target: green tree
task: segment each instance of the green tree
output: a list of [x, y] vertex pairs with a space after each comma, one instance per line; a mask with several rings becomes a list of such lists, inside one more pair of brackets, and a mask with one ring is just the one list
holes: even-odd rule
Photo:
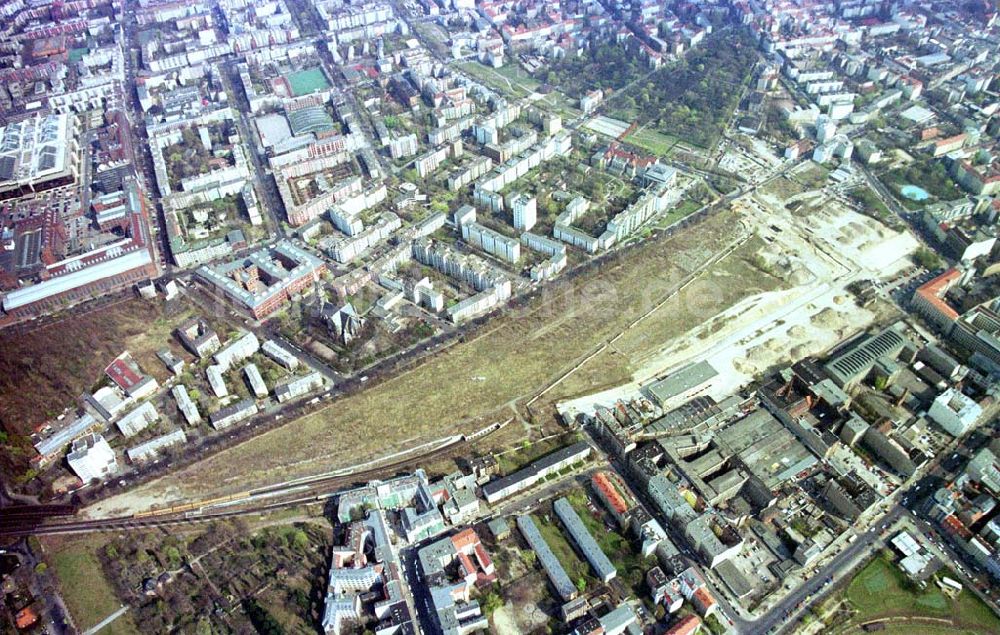
[[212, 628], [210, 620], [206, 617], [200, 617], [196, 625], [196, 635], [212, 635]]
[[483, 611], [487, 617], [491, 617], [497, 609], [503, 606], [504, 602], [501, 596], [494, 591], [490, 591], [483, 599], [481, 603]]
[[929, 270], [933, 270], [941, 267], [942, 263], [941, 258], [927, 247], [919, 247], [914, 253], [912, 258], [916, 264]]
[[250, 621], [256, 630], [262, 635], [284, 635], [285, 630], [275, 617], [255, 600], [249, 600], [244, 602], [244, 608]]
[[304, 551], [309, 548], [310, 543], [309, 536], [302, 530], [300, 529], [295, 531], [292, 537], [292, 546], [299, 551]]
[[179, 567], [182, 561], [181, 553], [176, 546], [170, 546], [165, 549], [164, 555], [168, 565], [174, 568]]
[[579, 592], [583, 593], [585, 591], [587, 584], [586, 579], [582, 576], [576, 580], [576, 586]]

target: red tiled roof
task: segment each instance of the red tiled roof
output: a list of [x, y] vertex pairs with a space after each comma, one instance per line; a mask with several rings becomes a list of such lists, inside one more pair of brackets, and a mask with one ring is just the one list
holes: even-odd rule
[[124, 390], [127, 390], [139, 383], [142, 378], [133, 370], [129, 366], [120, 356], [106, 367], [105, 371], [108, 377]]
[[929, 281], [921, 286], [916, 290], [916, 294], [932, 305], [940, 312], [951, 320], [957, 320], [959, 316], [958, 312], [945, 302], [942, 297], [955, 280], [961, 276], [961, 272], [954, 268], [951, 268], [939, 276]]
[[696, 632], [701, 625], [701, 621], [696, 615], [688, 615], [683, 619], [665, 632], [664, 635], [690, 635]]

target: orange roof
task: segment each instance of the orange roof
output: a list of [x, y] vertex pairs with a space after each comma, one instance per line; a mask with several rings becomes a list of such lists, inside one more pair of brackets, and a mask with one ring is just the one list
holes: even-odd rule
[[616, 513], [621, 514], [625, 513], [628, 509], [628, 504], [620, 494], [605, 472], [598, 472], [593, 476], [592, 481], [597, 488], [604, 496], [609, 506], [611, 506]]
[[922, 285], [917, 289], [916, 294], [932, 305], [936, 309], [951, 320], [957, 320], [959, 316], [958, 312], [948, 305], [942, 298], [953, 283], [961, 276], [961, 272], [954, 268], [951, 268], [939, 276]]
[[33, 608], [29, 606], [18, 612], [15, 616], [15, 624], [18, 629], [27, 629], [38, 621], [39, 616]]
[[967, 539], [972, 536], [971, 532], [954, 514], [950, 514], [941, 521], [944, 528], [952, 533]]
[[716, 600], [708, 590], [704, 587], [699, 587], [692, 596], [692, 600], [696, 607], [700, 607], [702, 613], [706, 613], [716, 604]]
[[701, 625], [701, 621], [696, 615], [688, 615], [683, 619], [666, 631], [663, 635], [690, 635], [696, 632]]
[[478, 561], [482, 569], [485, 571], [492, 566], [492, 561], [490, 556], [480, 542], [475, 548], [475, 552]]
[[452, 543], [457, 551], [462, 551], [474, 548], [480, 541], [479, 537], [475, 531], [471, 528], [462, 531], [452, 537]]

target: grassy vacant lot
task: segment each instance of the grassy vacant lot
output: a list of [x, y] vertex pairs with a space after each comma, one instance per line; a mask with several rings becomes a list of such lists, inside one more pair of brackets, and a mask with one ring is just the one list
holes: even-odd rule
[[679, 141], [675, 138], [651, 128], [641, 128], [624, 138], [625, 142], [646, 150], [657, 156], [663, 157], [669, 155], [671, 150]]
[[459, 69], [488, 86], [503, 93], [519, 98], [523, 98], [535, 91], [540, 84], [516, 63], [509, 63], [502, 67], [495, 69], [474, 61], [457, 63]]
[[[102, 573], [97, 551], [102, 548], [106, 538], [97, 534], [81, 538], [42, 538], [47, 555], [47, 560], [60, 582], [60, 592], [77, 626], [82, 631], [97, 624], [120, 608], [120, 604], [112, 587]], [[140, 632], [130, 615], [127, 612], [101, 631], [104, 635], [132, 635]]]
[[591, 589], [599, 582], [593, 575], [592, 570], [587, 562], [578, 556], [572, 545], [570, 536], [564, 530], [554, 512], [545, 514], [535, 513], [533, 518], [541, 534], [570, 578], [578, 589], [582, 586]]
[[[1000, 619], [977, 596], [965, 589], [953, 600], [944, 595], [932, 580], [928, 581], [927, 589], [918, 589], [912, 585], [898, 567], [883, 556], [879, 556], [858, 573], [843, 593], [844, 597], [857, 612], [851, 620], [851, 625], [859, 625], [877, 619], [897, 620], [897, 632], [918, 633], [1000, 633]], [[909, 621], [904, 625], [900, 623], [902, 617], [917, 621], [923, 618], [936, 618], [950, 621], [951, 625], [929, 623], [925, 625], [915, 621]]]
[[[507, 419], [512, 409], [567, 372], [676, 289], [687, 273], [699, 268], [733, 239], [737, 226], [734, 213], [727, 211], [670, 238], [653, 238], [631, 252], [572, 279], [564, 279], [544, 288], [526, 307], [493, 319], [481, 330], [419, 365], [347, 398], [334, 401], [323, 409], [135, 490], [127, 500], [112, 500], [107, 504], [134, 503], [165, 493], [170, 500], [203, 498], [355, 464], [410, 447], [416, 443], [480, 427], [483, 422]], [[748, 286], [755, 290], [762, 288], [761, 277], [741, 260], [748, 254], [739, 251], [717, 264], [615, 344], [619, 352], [590, 361], [568, 381], [547, 393], [541, 408], [534, 407], [535, 425], [551, 431], [554, 402], [596, 385], [606, 388], [629, 381], [633, 356], [640, 357], [743, 298]]]
[[568, 433], [533, 442], [525, 441], [519, 446], [496, 456], [504, 476], [517, 471], [542, 457], [559, 449], [580, 441], [581, 437], [579, 433]]

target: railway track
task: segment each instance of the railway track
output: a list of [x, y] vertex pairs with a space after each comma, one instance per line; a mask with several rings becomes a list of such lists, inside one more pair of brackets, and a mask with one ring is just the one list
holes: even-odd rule
[[32, 535], [52, 535], [147, 529], [208, 522], [325, 502], [342, 491], [376, 479], [389, 477], [431, 461], [457, 457], [467, 454], [471, 443], [463, 436], [457, 441], [428, 451], [417, 456], [402, 459], [371, 468], [340, 475], [321, 476], [292, 485], [267, 486], [225, 497], [170, 507], [165, 509], [119, 517], [89, 520], [54, 520], [54, 518], [75, 515], [77, 509], [71, 505], [52, 505], [22, 506], [0, 509], [0, 537], [16, 538]]

